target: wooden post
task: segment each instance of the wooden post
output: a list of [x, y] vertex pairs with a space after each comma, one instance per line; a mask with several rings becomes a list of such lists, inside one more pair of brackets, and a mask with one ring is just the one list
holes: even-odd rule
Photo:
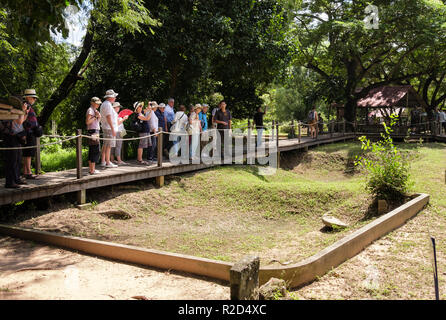
[[295, 137], [295, 130], [294, 123], [294, 119], [292, 119], [291, 124], [291, 131], [290, 129], [291, 133], [291, 138], [294, 139]]
[[82, 177], [82, 137], [79, 135], [82, 135], [82, 129], [78, 129], [77, 132], [78, 138], [77, 136], [76, 143], [76, 163], [77, 175], [77, 179], [81, 179]]
[[39, 175], [41, 172], [41, 159], [40, 155], [41, 151], [40, 142], [40, 137], [37, 137], [36, 140], [36, 157], [35, 161], [36, 167], [36, 175]]
[[301, 140], [301, 123], [299, 120], [298, 125], [298, 141], [300, 144]]
[[[158, 167], [162, 167], [163, 163], [163, 137], [162, 128], [159, 128], [158, 132], [160, 132], [157, 136], [157, 155]], [[161, 187], [164, 186], [164, 176], [157, 176], [156, 179], [156, 185], [157, 187]]]
[[343, 120], [343, 135], [345, 135], [346, 127], [346, 122], [344, 118]]
[[333, 119], [330, 123], [330, 137], [333, 137], [334, 127], [334, 121]]
[[[82, 136], [81, 138], [82, 133], [82, 129], [78, 129], [77, 132], [78, 138], [77, 136], [76, 143], [76, 163], [77, 175], [77, 179], [81, 179], [83, 175], [82, 168]], [[78, 205], [81, 205], [86, 203], [86, 190], [84, 189], [77, 192], [77, 201]]]
[[230, 271], [230, 300], [258, 300], [259, 273], [259, 269], [260, 263], [259, 257], [255, 256], [246, 256], [240, 261], [234, 264]]
[[[123, 158], [125, 158], [124, 155], [124, 149], [125, 141], [122, 141], [121, 150], [121, 155], [120, 153], [121, 161], [122, 161], [126, 160]], [[122, 137], [119, 138], [122, 139]]]
[[279, 144], [279, 125], [277, 120], [276, 123], [276, 144], [277, 150], [278, 152]]
[[250, 148], [251, 137], [252, 135], [251, 122], [249, 118], [248, 119], [248, 126], [247, 143], [247, 149], [246, 147], [247, 153], [246, 151], [247, 155], [247, 160], [249, 157], [249, 153], [253, 151]]
[[162, 128], [159, 128], [159, 133], [157, 136], [157, 153], [158, 167], [162, 167], [163, 161], [163, 137]]

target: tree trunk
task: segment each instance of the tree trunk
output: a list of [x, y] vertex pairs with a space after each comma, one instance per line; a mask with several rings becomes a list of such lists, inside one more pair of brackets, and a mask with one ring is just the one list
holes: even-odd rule
[[93, 37], [94, 33], [93, 30], [88, 30], [86, 34], [81, 52], [67, 76], [64, 79], [60, 85], [52, 95], [45, 105], [39, 116], [39, 123], [42, 127], [46, 125], [51, 115], [55, 109], [68, 95], [75, 86], [77, 82], [83, 78], [79, 76], [79, 72], [88, 57], [92, 47], [93, 43]]

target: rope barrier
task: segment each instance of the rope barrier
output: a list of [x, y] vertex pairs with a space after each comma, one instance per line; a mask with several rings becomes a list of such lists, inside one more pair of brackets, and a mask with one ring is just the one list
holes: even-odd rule
[[[78, 138], [80, 136], [73, 136], [61, 141], [54, 142], [41, 145], [40, 146], [41, 148], [44, 147], [61, 143]], [[37, 145], [33, 146], [19, 147], [16, 147], [0, 148], [0, 150], [15, 150], [28, 149], [37, 148]]]
[[[57, 144], [61, 144], [74, 139], [80, 138], [92, 139], [106, 141], [133, 141], [150, 138], [150, 137], [157, 136], [164, 133], [165, 134], [177, 136], [189, 136], [206, 134], [211, 132], [215, 133], [221, 129], [212, 128], [207, 130], [193, 133], [181, 132], [167, 132], [163, 130], [159, 131], [159, 132], [142, 136], [129, 138], [115, 138], [94, 137], [84, 134], [72, 136], [50, 135], [43, 135], [42, 138], [58, 138], [63, 140], [41, 144], [39, 148], [45, 148], [45, 147]], [[307, 127], [312, 126], [309, 124], [301, 122], [295, 123], [278, 123], [274, 125], [271, 124], [263, 126], [264, 129], [270, 128], [274, 130], [276, 125], [281, 126], [289, 126], [290, 128], [298, 126]], [[255, 125], [250, 126], [246, 126], [233, 128], [229, 129], [232, 136], [247, 136], [247, 133], [239, 132], [235, 131], [236, 135], [232, 132], [233, 130], [250, 128], [254, 129]], [[339, 124], [350, 124], [358, 126], [363, 126], [368, 125], [363, 123], [355, 123], [344, 120], [346, 121], [329, 122], [325, 123], [327, 126]], [[0, 151], [13, 150], [19, 150], [37, 148], [37, 145], [33, 146], [15, 147], [0, 148]], [[433, 123], [431, 122], [424, 122], [420, 123], [408, 125], [408, 127], [421, 126]], [[125, 130], [128, 132], [137, 132], [130, 130]]]

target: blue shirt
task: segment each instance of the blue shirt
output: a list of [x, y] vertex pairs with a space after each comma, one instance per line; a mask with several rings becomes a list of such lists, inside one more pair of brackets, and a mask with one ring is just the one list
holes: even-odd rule
[[201, 122], [201, 126], [203, 131], [206, 131], [208, 129], [208, 125], [207, 116], [205, 113], [201, 112], [199, 114], [199, 119]]
[[166, 125], [164, 115], [165, 117], [165, 112], [162, 113], [158, 108], [155, 112], [156, 117], [157, 115], [158, 121], [158, 127], [162, 128], [165, 132], [166, 130]]
[[168, 123], [170, 123], [174, 120], [175, 114], [175, 113], [172, 107], [169, 106], [171, 105], [166, 105], [164, 112], [165, 116], [166, 114], [166, 119]]

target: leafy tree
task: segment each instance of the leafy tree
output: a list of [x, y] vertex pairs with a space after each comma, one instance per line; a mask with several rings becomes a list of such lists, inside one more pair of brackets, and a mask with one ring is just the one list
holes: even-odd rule
[[101, 94], [111, 87], [119, 92], [120, 103], [125, 106], [131, 106], [135, 100], [149, 99], [164, 102], [169, 97], [174, 97], [178, 103], [187, 105], [191, 103], [211, 102], [214, 93], [222, 94], [236, 117], [247, 116], [260, 102], [259, 96], [267, 89], [267, 85], [273, 81], [284, 65], [288, 54], [289, 46], [285, 38], [286, 20], [281, 17], [284, 9], [273, 1], [188, 1], [173, 0], [145, 2], [146, 8], [160, 24], [153, 27], [153, 33], [144, 27], [145, 33], [126, 34], [115, 25], [100, 25], [95, 31], [97, 35], [93, 51], [94, 60], [87, 70], [80, 95], [73, 98], [80, 120], [90, 96]]
[[325, 95], [331, 100], [345, 103], [345, 118], [352, 123], [356, 117], [356, 101], [367, 94], [371, 88], [394, 83], [402, 83], [428, 73], [426, 69], [415, 67], [410, 57], [417, 52], [421, 52], [442, 41], [445, 33], [445, 6], [442, 2], [434, 0], [418, 1], [374, 1], [379, 10], [379, 29], [367, 29], [364, 22], [365, 8], [369, 5], [368, 1], [317, 0], [315, 1], [303, 1], [302, 5], [295, 7], [293, 19], [295, 42], [298, 49], [295, 60], [296, 65], [302, 65], [316, 72], [330, 90]]
[[[33, 2], [25, 1], [1, 0], [5, 7], [0, 14], [0, 40], [11, 45], [4, 50], [0, 50], [0, 68], [5, 69], [15, 76], [7, 83], [2, 86], [11, 88], [6, 91], [17, 93], [22, 91], [24, 87], [37, 87], [36, 72], [40, 63], [45, 63], [41, 58], [42, 49], [48, 43], [57, 46], [52, 40], [50, 32], [61, 32], [64, 37], [69, 34], [65, 24], [66, 14], [64, 10], [70, 5], [90, 10], [90, 19], [87, 26], [88, 30], [81, 49], [65, 76], [61, 79], [58, 87], [53, 88], [50, 96], [40, 95], [44, 104], [39, 116], [40, 124], [45, 125], [56, 107], [67, 97], [78, 81], [83, 79], [82, 75], [86, 67], [86, 62], [92, 49], [95, 38], [95, 31], [98, 25], [104, 26], [115, 25], [125, 32], [132, 34], [143, 32], [142, 25], [152, 25], [157, 23], [150, 16], [148, 11], [143, 5], [143, 0], [107, 0], [77, 1], [53, 0]], [[6, 23], [2, 23], [5, 17]]]

